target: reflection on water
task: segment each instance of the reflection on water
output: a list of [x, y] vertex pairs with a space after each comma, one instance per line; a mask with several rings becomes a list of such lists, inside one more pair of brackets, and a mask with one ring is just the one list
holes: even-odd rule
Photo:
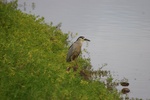
[[[101, 67], [102, 64], [106, 63], [109, 65], [104, 68], [113, 72], [115, 78], [118, 79], [127, 78], [130, 83], [129, 87], [132, 92], [129, 93], [130, 97], [136, 97], [145, 99], [150, 97], [149, 93], [150, 87], [149, 85], [150, 81], [150, 40], [150, 1], [148, 0], [73, 0], [66, 0], [62, 2], [62, 0], [22, 0], [18, 2], [23, 5], [23, 1], [26, 1], [28, 5], [35, 1], [36, 9], [30, 12], [33, 14], [40, 15], [45, 17], [47, 22], [53, 21], [55, 25], [62, 21], [62, 30], [66, 32], [70, 31], [75, 33], [79, 33], [79, 35], [83, 35], [91, 40], [91, 43], [89, 43], [89, 47], [87, 48], [90, 53], [92, 65], [96, 68]], [[30, 7], [25, 11], [28, 12], [31, 10]]]

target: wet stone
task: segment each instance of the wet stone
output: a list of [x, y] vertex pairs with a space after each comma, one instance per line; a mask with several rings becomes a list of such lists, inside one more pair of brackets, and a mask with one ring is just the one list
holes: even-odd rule
[[129, 86], [129, 83], [127, 82], [120, 82], [121, 86]]
[[123, 94], [126, 94], [130, 92], [130, 89], [128, 88], [124, 88], [121, 90]]

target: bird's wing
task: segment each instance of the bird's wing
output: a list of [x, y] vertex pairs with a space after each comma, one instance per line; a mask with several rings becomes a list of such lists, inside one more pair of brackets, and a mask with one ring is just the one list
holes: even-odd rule
[[74, 51], [73, 48], [73, 43], [69, 48], [67, 56], [66, 61], [69, 62], [71, 61], [71, 57]]

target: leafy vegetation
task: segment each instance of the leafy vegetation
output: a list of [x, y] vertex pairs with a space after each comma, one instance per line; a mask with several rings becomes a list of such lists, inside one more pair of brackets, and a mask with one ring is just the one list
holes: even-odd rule
[[81, 70], [86, 72], [85, 67], [90, 66], [90, 61], [82, 58], [79, 59], [78, 64], [80, 66], [78, 70], [74, 72], [72, 68], [70, 71], [66, 71], [67, 67], [74, 66], [74, 63], [67, 63], [65, 58], [68, 50], [68, 44], [67, 40], [68, 38], [68, 34], [64, 34], [61, 30], [57, 30], [56, 26], [49, 25], [44, 22], [44, 18], [40, 18], [36, 16], [23, 13], [19, 10], [17, 10], [17, 3], [13, 2], [5, 4], [0, 0], [0, 98], [3, 100], [61, 100], [105, 100], [119, 100], [119, 95], [116, 90], [108, 90], [104, 84], [96, 80], [84, 79], [81, 75]]

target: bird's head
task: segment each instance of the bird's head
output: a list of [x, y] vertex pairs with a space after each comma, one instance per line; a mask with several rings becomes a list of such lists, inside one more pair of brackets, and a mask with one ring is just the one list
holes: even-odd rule
[[86, 41], [90, 41], [90, 40], [85, 38], [84, 36], [81, 36], [76, 40], [82, 42]]

